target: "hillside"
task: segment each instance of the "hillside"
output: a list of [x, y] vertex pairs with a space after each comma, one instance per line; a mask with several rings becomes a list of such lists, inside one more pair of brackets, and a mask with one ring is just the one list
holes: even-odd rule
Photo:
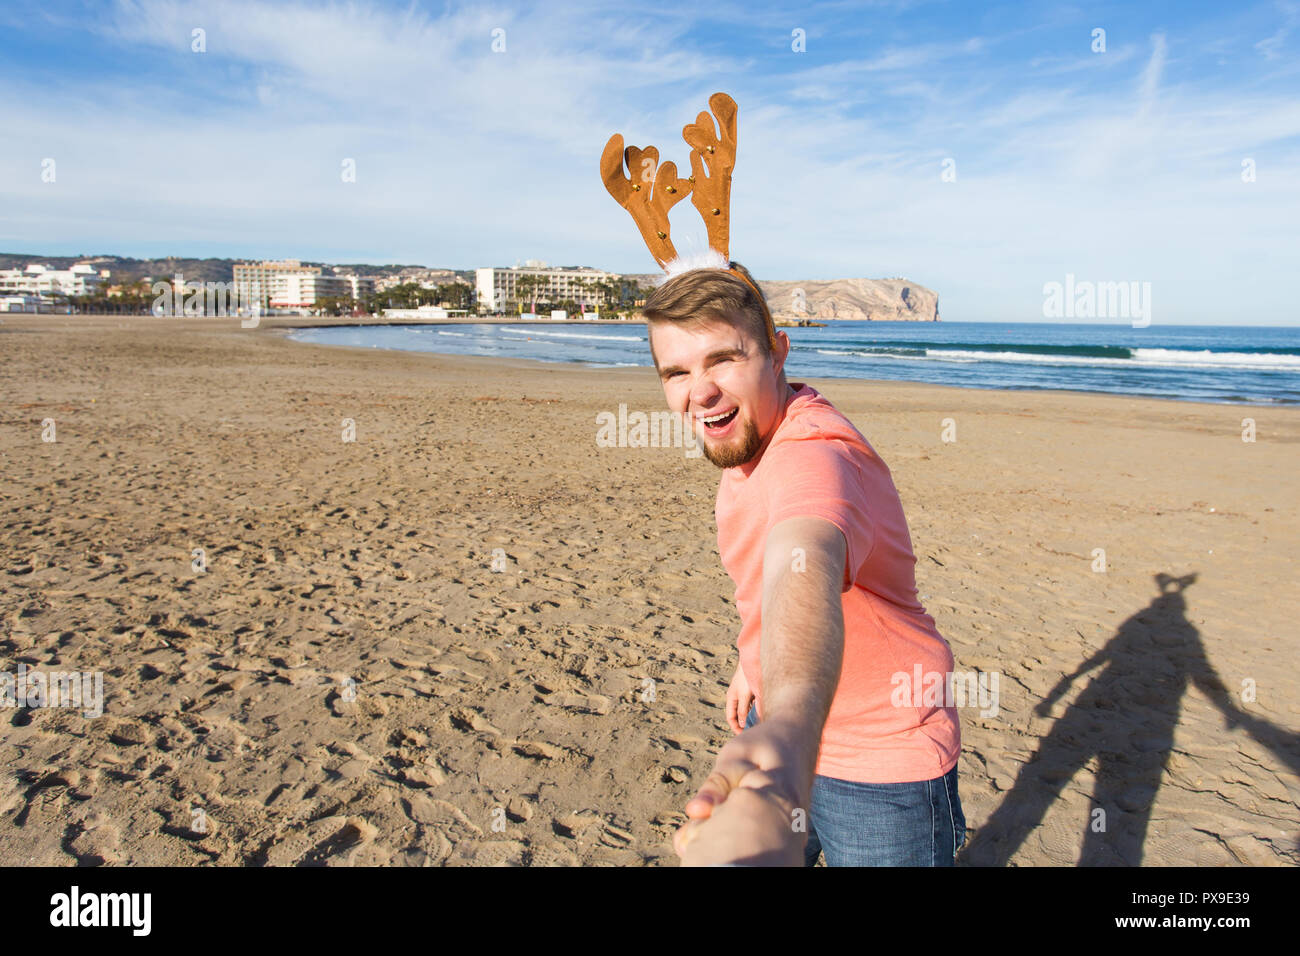
[[[758, 281], [775, 317], [885, 321], [939, 321], [938, 296], [934, 291], [902, 278], [877, 279], [848, 278], [822, 281]], [[799, 309], [797, 290], [802, 290], [802, 301], [807, 309]]]

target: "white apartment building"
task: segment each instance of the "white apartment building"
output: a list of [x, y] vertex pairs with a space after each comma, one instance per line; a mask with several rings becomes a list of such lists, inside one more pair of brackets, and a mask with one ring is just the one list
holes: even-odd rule
[[331, 275], [300, 273], [284, 273], [275, 277], [268, 302], [272, 308], [293, 309], [313, 309], [319, 307], [321, 300], [327, 297], [350, 298], [359, 301], [375, 291], [375, 278], [350, 275]]
[[284, 279], [289, 276], [321, 275], [320, 267], [304, 267], [299, 260], [269, 260], [258, 263], [236, 263], [233, 267], [233, 279], [238, 300], [242, 303], [259, 303], [263, 309], [271, 308], [275, 299], [283, 299]]
[[97, 270], [86, 263], [78, 263], [65, 270], [52, 269], [46, 265], [32, 263], [21, 269], [0, 270], [0, 295], [33, 295], [45, 298], [56, 296], [79, 296], [95, 293], [110, 276], [109, 270]]
[[0, 312], [40, 312], [42, 305], [39, 295], [23, 295], [0, 295]]
[[349, 297], [359, 301], [375, 290], [375, 278], [350, 274], [340, 275], [325, 275], [319, 266], [303, 266], [299, 260], [280, 260], [257, 263], [238, 263], [233, 268], [235, 286], [241, 302], [260, 302], [263, 308], [306, 311], [318, 308], [322, 299], [328, 297]]
[[348, 274], [331, 277], [342, 283], [344, 291], [335, 293], [325, 293], [348, 296], [359, 302], [365, 297], [374, 294], [376, 290], [377, 277]]
[[[530, 304], [534, 301], [552, 303], [571, 300], [590, 309], [597, 307], [605, 301], [605, 295], [593, 286], [598, 282], [618, 279], [619, 275], [585, 267], [570, 268], [549, 267], [544, 263], [530, 261], [520, 268], [488, 267], [476, 269], [476, 291], [478, 305], [488, 312], [516, 310], [520, 304]], [[533, 292], [519, 286], [519, 280], [526, 276], [542, 279]]]

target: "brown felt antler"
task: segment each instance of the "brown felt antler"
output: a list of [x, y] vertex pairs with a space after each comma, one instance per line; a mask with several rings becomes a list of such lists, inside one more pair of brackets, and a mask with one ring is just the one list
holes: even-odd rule
[[[693, 185], [691, 200], [705, 221], [710, 248], [729, 259], [729, 207], [732, 173], [735, 161], [737, 140], [737, 105], [729, 95], [719, 91], [710, 97], [709, 105], [717, 119], [719, 134], [715, 134], [714, 120], [708, 112], [700, 112], [695, 123], [684, 126], [683, 137], [692, 148], [690, 159], [692, 174], [690, 181]], [[709, 170], [706, 175], [704, 168], [706, 161]]]
[[[677, 255], [670, 238], [669, 209], [691, 192], [691, 180], [678, 178], [674, 162], [658, 163], [659, 155], [656, 147], [650, 145], [644, 149], [630, 146], [624, 150], [622, 134], [614, 134], [606, 144], [601, 159], [601, 175], [607, 190], [633, 217], [649, 250], [662, 267]], [[625, 160], [629, 173], [626, 177], [623, 172]]]

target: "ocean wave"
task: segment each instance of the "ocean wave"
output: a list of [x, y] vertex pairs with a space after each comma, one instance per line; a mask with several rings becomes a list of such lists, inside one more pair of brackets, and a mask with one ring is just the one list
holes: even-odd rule
[[1300, 371], [1300, 355], [1281, 352], [1253, 351], [1247, 352], [1213, 352], [1209, 350], [1192, 351], [1188, 350], [1138, 348], [1134, 350], [1134, 360], [1155, 364], [1190, 365], [1201, 367], [1215, 367], [1245, 369]]
[[1090, 357], [1059, 354], [1051, 355], [1013, 351], [991, 352], [964, 349], [930, 350], [926, 357], [934, 360], [987, 361], [1063, 366], [1134, 368], [1204, 369], [1300, 372], [1300, 356], [1255, 353], [1196, 351], [1172, 349], [1148, 349], [1136, 348], [1130, 358]]
[[504, 327], [501, 330], [535, 336], [546, 336], [564, 338], [586, 339], [604, 341], [617, 341], [638, 342], [645, 341], [644, 337], [597, 334], [557, 331], [531, 328], [523, 329]]
[[1006, 362], [1055, 366], [1150, 368], [1247, 370], [1300, 372], [1300, 356], [1279, 352], [1215, 352], [1208, 350], [1194, 350], [1151, 348], [1118, 349], [1129, 354], [1123, 357], [1019, 350], [1007, 348], [933, 347], [924, 350], [877, 347], [864, 349], [814, 349], [819, 354], [833, 356], [941, 361], [966, 364], [974, 362]]
[[844, 343], [846, 347], [862, 354], [876, 353], [900, 355], [912, 354], [924, 356], [937, 350], [951, 350], [975, 353], [1020, 353], [1045, 356], [1075, 356], [1084, 357], [1126, 359], [1131, 357], [1132, 349], [1121, 346], [1087, 345], [1057, 345], [1046, 343], [979, 343], [895, 340]]
[[871, 356], [913, 358], [924, 358], [927, 350], [919, 348], [903, 348], [882, 346], [843, 350], [837, 349], [798, 349], [817, 352], [817, 354], [832, 355]]

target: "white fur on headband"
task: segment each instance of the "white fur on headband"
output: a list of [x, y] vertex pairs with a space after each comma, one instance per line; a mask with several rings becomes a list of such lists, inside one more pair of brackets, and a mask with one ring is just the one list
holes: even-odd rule
[[729, 260], [720, 253], [710, 248], [703, 252], [686, 255], [680, 255], [666, 264], [664, 277], [656, 280], [656, 285], [660, 285], [672, 278], [683, 273], [697, 269], [718, 269], [725, 270], [729, 268], [730, 264]]

